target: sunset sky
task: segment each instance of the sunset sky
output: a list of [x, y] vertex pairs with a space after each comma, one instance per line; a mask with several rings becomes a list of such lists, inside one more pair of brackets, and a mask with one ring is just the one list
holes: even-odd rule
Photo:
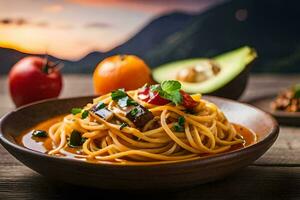
[[150, 21], [156, 16], [175, 11], [182, 11], [192, 13], [196, 13], [207, 8], [213, 4], [222, 0], [215, 0], [211, 1], [207, 0], [167, 0], [163, 1], [157, 0], [103, 0], [99, 1], [95, 0], [67, 0], [63, 1], [55, 0], [0, 0], [0, 47], [7, 47], [30, 53], [46, 53], [63, 59], [76, 60], [95, 50], [102, 51], [107, 51], [123, 43], [142, 28], [146, 23]]

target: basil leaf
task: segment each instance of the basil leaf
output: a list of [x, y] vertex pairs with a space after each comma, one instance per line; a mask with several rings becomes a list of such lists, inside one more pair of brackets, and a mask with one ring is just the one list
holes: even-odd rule
[[175, 91], [179, 91], [181, 89], [181, 85], [180, 82], [173, 80], [169, 80], [167, 81], [163, 81], [161, 84], [161, 86], [162, 90], [168, 93], [171, 93]]
[[75, 114], [81, 113], [82, 109], [80, 108], [72, 108], [71, 112], [73, 115], [77, 115]]
[[160, 85], [158, 84], [154, 85], [151, 85], [150, 88], [151, 91], [158, 91], [156, 92], [162, 91], [162, 89]]
[[150, 87], [151, 91], [154, 92], [154, 91], [158, 92], [161, 97], [167, 99], [171, 101], [177, 105], [181, 103], [182, 101], [182, 96], [180, 93], [181, 86], [180, 82], [171, 80], [167, 81], [163, 81], [160, 85], [154, 85]]
[[87, 117], [88, 117], [89, 113], [87, 110], [84, 110], [81, 115], [81, 118], [84, 119]]
[[127, 96], [127, 95], [124, 89], [119, 89], [117, 90], [112, 92], [111, 95], [112, 100], [118, 100], [122, 98]]
[[32, 132], [32, 136], [37, 137], [47, 137], [47, 135], [48, 135], [46, 131], [42, 130], [33, 130]]
[[75, 130], [73, 130], [70, 136], [68, 145], [71, 147], [76, 147], [81, 146], [82, 142], [82, 140], [81, 133]]

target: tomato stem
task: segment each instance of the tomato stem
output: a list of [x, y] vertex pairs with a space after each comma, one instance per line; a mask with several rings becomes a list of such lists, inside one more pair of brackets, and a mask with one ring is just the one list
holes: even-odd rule
[[62, 65], [60, 61], [54, 62], [50, 62], [48, 58], [48, 55], [46, 55], [44, 64], [42, 68], [43, 73], [48, 74], [53, 70], [55, 69], [59, 71], [59, 70], [63, 68], [63, 63]]
[[44, 60], [44, 64], [42, 68], [42, 72], [46, 74], [49, 74], [49, 63], [48, 56], [47, 54]]

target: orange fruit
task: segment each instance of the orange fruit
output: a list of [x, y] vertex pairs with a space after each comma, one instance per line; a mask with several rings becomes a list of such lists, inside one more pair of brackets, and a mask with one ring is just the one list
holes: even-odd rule
[[133, 55], [115, 55], [105, 59], [97, 65], [95, 70], [93, 74], [93, 80], [94, 90], [97, 95], [102, 95], [110, 92], [117, 89], [122, 88], [126, 90], [133, 90], [143, 86], [144, 84], [148, 83], [152, 83], [151, 75], [151, 71], [144, 61], [138, 57]]

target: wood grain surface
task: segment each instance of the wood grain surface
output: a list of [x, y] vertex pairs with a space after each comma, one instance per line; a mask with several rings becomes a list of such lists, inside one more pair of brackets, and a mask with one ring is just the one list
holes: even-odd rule
[[[108, 198], [112, 196], [116, 198], [149, 199], [237, 199], [300, 199], [300, 127], [293, 127], [281, 126], [279, 137], [272, 148], [262, 157], [250, 166], [231, 176], [223, 180], [194, 187], [173, 191], [161, 191], [147, 192], [103, 191], [98, 189], [88, 188], [84, 188], [77, 186], [49, 180], [41, 176], [24, 166], [16, 160], [0, 145], [0, 200], [9, 199], [75, 199], [79, 197], [85, 198]], [[247, 102], [254, 98], [272, 94], [292, 84], [300, 81], [300, 75], [256, 75], [251, 77], [247, 90], [240, 101]], [[93, 94], [91, 77], [86, 75], [67, 75], [64, 81], [65, 85], [61, 96], [64, 97], [89, 95]], [[6, 77], [0, 77], [0, 116], [14, 108], [8, 93]]]

